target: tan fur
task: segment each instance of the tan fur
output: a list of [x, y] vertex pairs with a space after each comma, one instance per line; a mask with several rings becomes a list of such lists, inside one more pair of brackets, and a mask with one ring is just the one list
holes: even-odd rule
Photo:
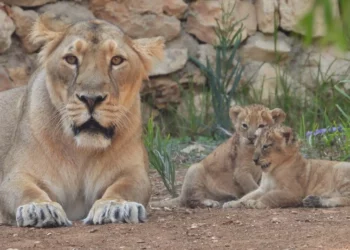
[[[145, 219], [145, 208], [150, 198], [150, 182], [148, 176], [148, 161], [142, 138], [139, 90], [143, 79], [147, 78], [153, 58], [161, 58], [165, 41], [161, 38], [152, 38], [133, 40], [125, 35], [118, 27], [100, 20], [83, 21], [74, 24], [58, 23], [44, 16], [34, 26], [31, 38], [44, 44], [40, 57], [41, 65], [32, 77], [28, 86], [0, 93], [0, 112], [4, 118], [0, 122], [0, 222], [17, 225], [42, 227], [70, 225], [70, 220], [85, 219], [85, 223], [100, 224], [114, 222], [139, 222]], [[92, 118], [104, 128], [109, 128], [112, 136], [91, 130], [72, 131], [74, 127], [80, 127]], [[100, 102], [96, 104], [91, 112], [81, 96], [101, 97]], [[119, 65], [111, 65], [111, 58], [115, 56], [120, 56], [126, 59]], [[68, 64], [65, 58], [68, 55], [73, 55], [79, 60], [77, 65]]]
[[325, 207], [350, 206], [350, 163], [324, 160], [305, 159], [299, 151], [299, 144], [291, 128], [283, 126], [275, 126], [262, 130], [256, 142], [256, 149], [254, 155], [254, 161], [261, 166], [263, 171], [261, 184], [258, 189], [248, 194], [237, 201], [232, 201], [224, 204], [225, 208], [233, 207], [234, 208], [243, 207], [260, 209], [265, 208], [294, 207], [302, 205], [306, 207]]
[[[269, 126], [275, 123], [283, 122], [285, 118], [285, 113], [280, 109], [275, 109], [271, 110], [261, 105], [252, 105], [244, 107], [235, 106], [230, 109], [230, 116], [236, 131], [232, 137], [218, 147], [213, 152], [200, 162], [191, 166], [186, 174], [180, 196], [172, 200], [157, 202], [152, 202], [151, 205], [155, 207], [162, 206], [174, 206], [178, 205], [192, 207], [214, 207], [219, 206], [221, 202], [238, 198], [251, 191], [256, 189], [261, 176], [261, 169], [255, 166], [252, 160], [254, 149], [254, 145], [255, 133], [260, 125]], [[248, 127], [244, 128], [245, 123]]]

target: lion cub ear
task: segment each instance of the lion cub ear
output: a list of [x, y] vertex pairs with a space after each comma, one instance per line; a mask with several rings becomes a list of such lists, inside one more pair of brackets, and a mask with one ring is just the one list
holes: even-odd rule
[[281, 134], [285, 140], [285, 141], [287, 145], [289, 144], [293, 144], [296, 140], [296, 136], [295, 136], [293, 131], [292, 128], [288, 127], [283, 127], [281, 131]]
[[159, 60], [163, 59], [164, 54], [165, 40], [163, 37], [157, 37], [153, 38], [148, 38], [136, 39], [132, 41], [132, 45], [134, 49], [138, 54], [141, 59], [145, 69], [147, 72], [145, 73], [149, 73], [153, 67], [154, 59], [159, 59]]
[[286, 116], [285, 112], [281, 109], [280, 108], [276, 108], [272, 110], [271, 109], [270, 113], [273, 119], [276, 124], [279, 124], [285, 121]]
[[240, 106], [236, 105], [236, 106], [231, 107], [229, 113], [229, 115], [233, 123], [235, 123], [236, 122], [239, 115], [243, 110], [244, 109]]
[[56, 15], [50, 12], [46, 12], [38, 17], [33, 26], [29, 37], [32, 42], [35, 43], [39, 43], [46, 44], [46, 43], [54, 40], [61, 37], [64, 33], [66, 29], [70, 26], [70, 23], [62, 17]]

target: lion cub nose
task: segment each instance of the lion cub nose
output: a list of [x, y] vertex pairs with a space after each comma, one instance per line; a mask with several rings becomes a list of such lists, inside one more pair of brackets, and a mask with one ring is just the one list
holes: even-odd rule
[[86, 103], [85, 104], [89, 110], [90, 113], [92, 113], [95, 107], [99, 104], [103, 102], [106, 98], [106, 96], [99, 95], [93, 96], [81, 95], [77, 95], [78, 99], [84, 103]]

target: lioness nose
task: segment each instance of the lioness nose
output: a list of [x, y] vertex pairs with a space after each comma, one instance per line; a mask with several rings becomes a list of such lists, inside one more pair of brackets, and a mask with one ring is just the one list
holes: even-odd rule
[[85, 103], [88, 108], [90, 112], [92, 112], [96, 105], [97, 105], [103, 102], [106, 98], [106, 96], [98, 95], [97, 96], [77, 95], [78, 99], [84, 103]]

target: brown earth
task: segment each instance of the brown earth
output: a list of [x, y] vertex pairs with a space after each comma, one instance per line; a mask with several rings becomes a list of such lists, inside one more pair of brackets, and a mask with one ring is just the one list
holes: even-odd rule
[[[78, 222], [68, 228], [40, 229], [0, 226], [0, 249], [133, 249], [164, 249], [168, 250], [177, 249], [277, 249], [328, 249], [337, 250], [350, 249], [350, 208], [318, 209], [311, 209], [295, 208], [293, 209], [248, 210], [197, 209], [149, 210], [149, 219], [147, 223], [135, 225], [121, 224], [114, 224], [99, 226], [85, 226]], [[151, 175], [154, 193], [153, 199], [158, 200], [168, 196], [157, 174], [153, 171]], [[186, 170], [181, 168], [177, 176], [179, 186]]]

